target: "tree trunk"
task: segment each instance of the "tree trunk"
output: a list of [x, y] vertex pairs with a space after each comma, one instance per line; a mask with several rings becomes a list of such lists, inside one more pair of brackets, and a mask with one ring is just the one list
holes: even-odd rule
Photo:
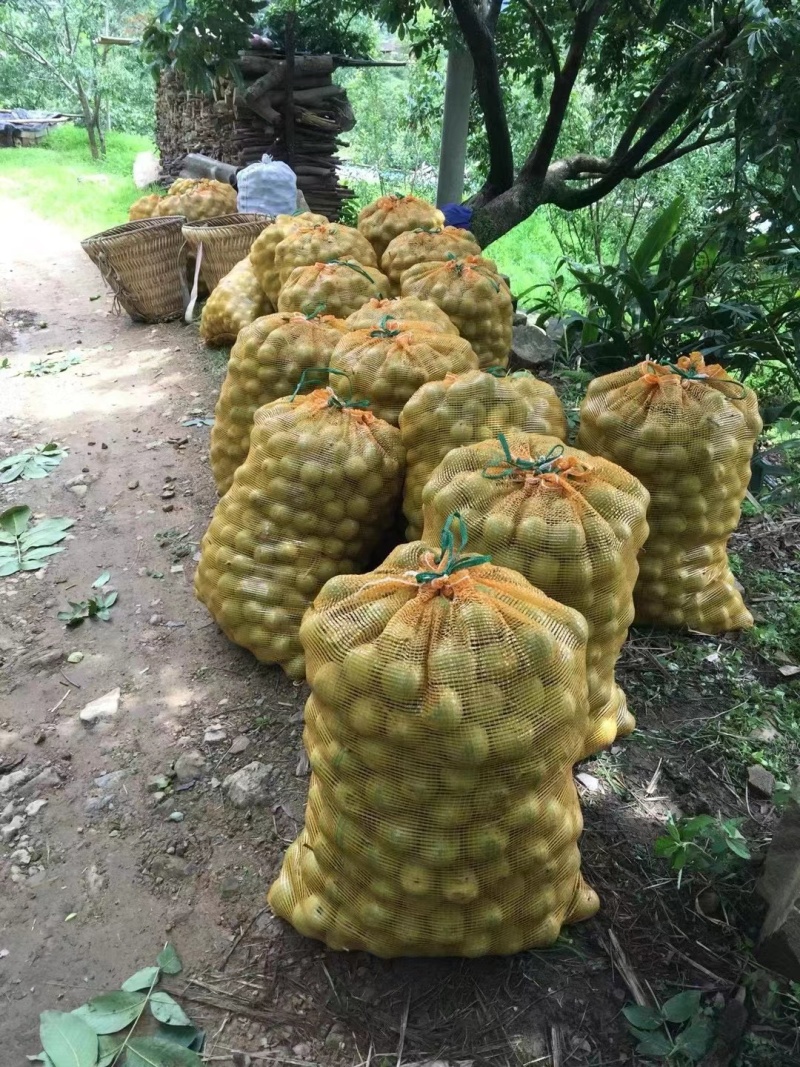
[[90, 103], [83, 86], [82, 82], [79, 77], [76, 80], [76, 90], [80, 102], [82, 115], [86, 127], [90, 150], [93, 159], [98, 160], [100, 155], [96, 136], [96, 124], [94, 115]]
[[519, 181], [507, 191], [475, 208], [470, 227], [481, 247], [486, 247], [529, 217], [539, 207], [547, 201], [540, 187]]

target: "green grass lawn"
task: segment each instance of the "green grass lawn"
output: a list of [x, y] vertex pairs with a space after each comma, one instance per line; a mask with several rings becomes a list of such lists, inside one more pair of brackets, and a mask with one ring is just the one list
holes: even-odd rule
[[[517, 295], [535, 285], [542, 285], [550, 282], [554, 276], [556, 264], [562, 253], [545, 214], [540, 210], [484, 250], [484, 254], [496, 262], [500, 271], [510, 277], [512, 292]], [[528, 308], [535, 297], [540, 296], [542, 292], [532, 292], [520, 305]]]
[[[63, 127], [51, 131], [39, 147], [0, 150], [0, 195], [19, 198], [41, 217], [58, 222], [81, 238], [127, 221], [129, 205], [143, 193], [133, 184], [132, 171], [134, 158], [140, 152], [153, 149], [153, 145], [146, 137], [110, 132], [107, 136], [107, 156], [99, 161], [92, 161], [85, 129]], [[79, 179], [101, 176], [103, 181], [83, 181]]]

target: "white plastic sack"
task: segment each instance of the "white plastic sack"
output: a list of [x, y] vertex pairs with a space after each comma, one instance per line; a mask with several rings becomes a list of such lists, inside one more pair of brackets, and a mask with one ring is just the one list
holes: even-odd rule
[[286, 163], [274, 160], [266, 153], [260, 161], [244, 168], [237, 176], [238, 193], [237, 202], [238, 211], [244, 213], [258, 213], [271, 215], [292, 214], [296, 211], [297, 195], [296, 175]]

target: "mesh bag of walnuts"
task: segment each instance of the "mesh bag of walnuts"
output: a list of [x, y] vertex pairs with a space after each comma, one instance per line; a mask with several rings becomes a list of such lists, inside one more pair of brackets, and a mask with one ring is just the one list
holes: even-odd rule
[[157, 194], [149, 194], [138, 199], [132, 204], [129, 210], [129, 221], [133, 221], [153, 217], [161, 201], [161, 197]]
[[304, 679], [304, 658], [298, 635], [302, 615], [328, 578], [361, 569], [376, 551], [393, 522], [402, 487], [404, 457], [398, 430], [363, 409], [345, 404], [330, 387], [306, 395], [278, 400], [256, 411], [247, 458], [237, 471], [231, 488], [219, 502], [202, 542], [194, 589], [225, 634], [265, 663], [279, 663], [293, 679]]
[[281, 289], [278, 301], [278, 309], [282, 311], [298, 311], [306, 313], [322, 305], [328, 314], [345, 319], [368, 300], [388, 294], [389, 284], [385, 276], [374, 267], [365, 267], [357, 262], [333, 260], [327, 263], [319, 263], [294, 269]]
[[469, 340], [480, 361], [481, 368], [507, 365], [512, 339], [513, 306], [510, 293], [506, 284], [497, 272], [492, 261], [474, 255], [459, 259], [448, 259], [442, 262], [423, 262], [406, 269], [401, 280], [401, 293], [403, 297], [412, 296], [432, 301], [446, 313], [457, 328], [461, 336]]
[[[280, 312], [259, 318], [241, 330], [231, 352], [226, 375], [215, 410], [215, 416], [210, 438], [210, 464], [219, 495], [229, 490], [235, 472], [247, 456], [254, 414], [258, 408], [274, 400], [292, 395], [308, 368], [326, 368], [332, 352], [345, 329], [344, 323], [330, 316]], [[327, 375], [322, 369], [302, 389], [307, 392], [327, 384]]]
[[318, 224], [324, 224], [328, 221], [324, 216], [307, 212], [294, 215], [278, 214], [273, 223], [265, 228], [251, 245], [250, 256], [257, 277], [263, 289], [273, 306], [277, 305], [281, 284], [279, 274], [275, 264], [275, 255], [278, 244], [294, 230]]
[[232, 344], [236, 341], [239, 331], [259, 317], [273, 311], [257, 280], [250, 261], [247, 256], [237, 264], [220, 281], [210, 295], [202, 310], [200, 321], [200, 335], [209, 346], [218, 346]]
[[348, 331], [342, 336], [331, 356], [330, 367], [345, 373], [348, 377], [354, 398], [368, 401], [375, 414], [397, 427], [401, 411], [411, 396], [426, 382], [443, 379], [448, 373], [476, 369], [478, 361], [468, 342], [458, 336], [422, 329], [399, 331], [391, 321], [384, 321], [383, 325], [373, 330]]
[[237, 197], [236, 192], [229, 184], [210, 179], [197, 182], [180, 195], [181, 214], [191, 221], [196, 221], [227, 214], [235, 213], [237, 209]]
[[426, 383], [407, 401], [399, 417], [401, 435], [406, 451], [406, 476], [404, 488], [403, 511], [407, 522], [406, 535], [409, 540], [418, 540], [422, 533], [422, 492], [433, 471], [452, 449], [496, 437], [498, 433], [516, 430], [549, 435], [566, 440], [567, 422], [560, 400], [552, 387], [525, 371], [508, 374], [501, 369], [494, 372], [472, 370], [460, 374], [450, 373], [443, 379]]
[[388, 195], [377, 199], [362, 209], [358, 218], [358, 228], [371, 243], [380, 263], [382, 255], [391, 240], [404, 231], [419, 228], [442, 228], [445, 221], [443, 213], [429, 202], [413, 196]]
[[650, 534], [640, 557], [640, 570], [634, 596], [637, 622], [715, 633], [750, 627], [753, 623], [730, 570], [726, 542], [738, 525], [741, 507], [750, 479], [750, 459], [762, 426], [756, 394], [728, 376], [720, 365], [706, 365], [698, 352], [667, 365], [645, 362], [591, 381], [582, 405], [578, 444], [587, 451], [607, 457], [637, 476], [649, 491], [651, 499], [648, 514]]
[[462, 552], [463, 542], [452, 543], [440, 553], [419, 541], [398, 547], [375, 571], [328, 581], [300, 628], [312, 694], [306, 706], [304, 740], [312, 771], [304, 828], [289, 850], [268, 898], [272, 909], [301, 932], [336, 949], [366, 950], [382, 957], [409, 955], [478, 957], [552, 945], [564, 924], [590, 917], [598, 908], [597, 896], [582, 882], [578, 844], [583, 822], [571, 770], [582, 741], [586, 717], [585, 622], [577, 613], [548, 599], [518, 574]]
[[377, 260], [371, 245], [357, 229], [337, 224], [326, 223], [293, 228], [275, 248], [275, 266], [282, 286], [295, 268], [333, 260], [347, 260], [359, 263], [366, 267], [378, 268]]
[[480, 256], [481, 249], [472, 234], [465, 230], [455, 227], [444, 227], [440, 229], [417, 229], [403, 232], [391, 241], [381, 257], [381, 268], [389, 279], [394, 293], [399, 293], [402, 274], [417, 263], [426, 262], [443, 261], [450, 255], [460, 258], [468, 256]]
[[378, 328], [387, 318], [396, 322], [402, 327], [406, 322], [425, 323], [427, 328], [446, 333], [457, 335], [458, 331], [446, 314], [432, 302], [411, 297], [407, 298], [398, 297], [389, 299], [371, 299], [346, 319], [347, 328], [353, 330]]
[[615, 682], [615, 665], [633, 617], [633, 589], [638, 571], [637, 555], [647, 535], [647, 492], [637, 479], [613, 463], [565, 446], [554, 437], [511, 431], [499, 441], [486, 441], [451, 451], [433, 473], [423, 492], [424, 540], [435, 544], [452, 509], [460, 510], [471, 531], [471, 544], [477, 551], [491, 553], [497, 564], [515, 569], [544, 593], [581, 613], [588, 625], [587, 668], [589, 708], [588, 726], [580, 752], [581, 758], [610, 745], [618, 734], [629, 734], [635, 725], [623, 691]]

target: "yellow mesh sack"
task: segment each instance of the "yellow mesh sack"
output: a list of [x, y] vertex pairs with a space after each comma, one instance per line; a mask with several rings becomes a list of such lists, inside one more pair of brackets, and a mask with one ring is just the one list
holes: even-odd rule
[[[294, 313], [281, 312], [259, 318], [241, 330], [231, 352], [226, 375], [216, 407], [210, 442], [210, 464], [219, 495], [229, 490], [235, 472], [247, 456], [254, 414], [258, 408], [275, 400], [293, 394], [307, 368], [326, 368], [333, 349], [345, 330], [345, 323], [330, 316], [305, 316]], [[327, 384], [327, 374], [316, 372], [299, 391], [306, 392]]]
[[508, 954], [553, 944], [563, 925], [592, 916], [600, 903], [581, 878], [578, 844], [583, 821], [571, 772], [585, 729], [585, 623], [578, 614], [552, 601], [512, 571], [454, 553], [444, 557], [419, 541], [397, 548], [375, 572], [328, 581], [300, 627], [312, 694], [306, 705], [304, 739], [312, 770], [304, 828], [289, 850], [268, 898], [273, 911], [303, 933], [336, 949], [365, 950], [382, 957]]
[[239, 331], [261, 316], [269, 313], [272, 309], [259, 284], [250, 262], [246, 256], [224, 276], [213, 290], [203, 308], [200, 321], [200, 335], [209, 346], [218, 346], [232, 344], [236, 341]]
[[371, 299], [346, 319], [346, 324], [349, 330], [370, 329], [379, 327], [386, 317], [402, 325], [407, 321], [424, 322], [427, 326], [441, 332], [457, 335], [458, 331], [449, 318], [437, 305], [428, 300], [422, 300], [412, 297], [398, 297], [390, 299]]
[[177, 178], [170, 186], [167, 193], [172, 196], [180, 196], [187, 192], [199, 183], [199, 179], [183, 178]]
[[417, 197], [389, 195], [381, 197], [362, 209], [358, 218], [358, 228], [371, 243], [380, 263], [382, 255], [391, 240], [404, 231], [419, 228], [439, 228], [444, 226], [445, 219], [443, 213], [433, 205]]
[[386, 248], [381, 258], [381, 268], [390, 280], [393, 292], [399, 293], [402, 274], [408, 269], [418, 263], [425, 262], [443, 261], [450, 255], [459, 258], [470, 256], [480, 256], [481, 249], [473, 235], [464, 229], [448, 226], [438, 229], [417, 229], [403, 232], [393, 239]]
[[199, 181], [180, 195], [181, 210], [180, 214], [184, 214], [189, 221], [195, 221], [237, 212], [237, 193], [230, 185], [211, 179]]
[[186, 214], [184, 213], [181, 197], [173, 195], [168, 195], [161, 198], [154, 208], [152, 217], [174, 216]]
[[275, 263], [275, 255], [278, 244], [291, 232], [311, 225], [327, 223], [327, 219], [321, 215], [306, 212], [295, 215], [279, 214], [273, 223], [265, 228], [251, 245], [250, 256], [258, 280], [273, 305], [277, 306], [281, 283]]
[[456, 373], [477, 368], [477, 358], [467, 341], [460, 337], [428, 330], [397, 331], [390, 320], [374, 330], [346, 331], [331, 354], [330, 367], [347, 375], [354, 398], [368, 401], [375, 414], [395, 426], [399, 424], [400, 413], [411, 396], [426, 382], [441, 380], [451, 371]]
[[407, 401], [400, 415], [399, 424], [406, 453], [406, 475], [404, 487], [403, 511], [407, 522], [406, 535], [409, 540], [418, 540], [423, 532], [422, 492], [433, 471], [451, 450], [515, 430], [549, 435], [566, 440], [567, 422], [560, 400], [552, 387], [524, 370], [507, 376], [503, 370], [495, 373], [473, 370], [459, 374], [450, 373], [444, 379], [426, 383]]
[[615, 464], [563, 445], [554, 437], [512, 432], [497, 441], [486, 441], [451, 451], [433, 473], [422, 493], [424, 517], [423, 541], [436, 544], [451, 510], [458, 509], [470, 529], [470, 544], [476, 551], [490, 553], [497, 564], [516, 570], [546, 594], [581, 613], [588, 623], [587, 671], [590, 719], [580, 752], [581, 758], [610, 745], [618, 734], [630, 733], [636, 722], [627, 710], [625, 695], [614, 679], [615, 665], [633, 617], [633, 589], [637, 574], [637, 554], [647, 535], [647, 492], [637, 479]]
[[237, 470], [231, 487], [218, 504], [202, 542], [194, 589], [228, 638], [251, 651], [262, 662], [279, 663], [294, 680], [304, 678], [304, 659], [298, 633], [303, 614], [327, 579], [365, 568], [393, 522], [402, 486], [403, 453], [398, 430], [377, 419], [371, 412], [343, 404], [329, 387], [292, 399], [280, 399], [256, 411], [247, 458]]
[[133, 221], [153, 217], [161, 201], [161, 197], [157, 194], [151, 194], [137, 199], [131, 206], [129, 210], [129, 221]]
[[494, 263], [481, 257], [469, 256], [462, 259], [451, 259], [443, 262], [419, 263], [404, 272], [401, 282], [402, 297], [413, 296], [432, 301], [446, 313], [457, 328], [461, 336], [469, 340], [480, 361], [481, 368], [507, 365], [512, 339], [513, 306], [510, 293], [506, 284], [496, 271]]
[[275, 266], [282, 286], [286, 281], [294, 268], [334, 260], [350, 260], [368, 267], [378, 268], [377, 260], [371, 245], [357, 229], [342, 225], [327, 223], [293, 229], [275, 248]]
[[720, 365], [706, 365], [698, 352], [670, 366], [647, 362], [591, 381], [582, 405], [578, 445], [612, 460], [637, 476], [650, 492], [649, 537], [640, 556], [640, 572], [635, 591], [636, 621], [713, 633], [749, 627], [753, 621], [742, 600], [729, 567], [726, 545], [739, 520], [741, 504], [748, 486], [752, 452], [762, 426], [755, 393], [729, 377]]
[[282, 311], [298, 311], [308, 314], [322, 306], [326, 312], [344, 320], [368, 300], [388, 294], [389, 288], [388, 279], [374, 267], [365, 267], [356, 262], [335, 260], [328, 263], [319, 263], [294, 269], [281, 289], [278, 301], [278, 309]]

